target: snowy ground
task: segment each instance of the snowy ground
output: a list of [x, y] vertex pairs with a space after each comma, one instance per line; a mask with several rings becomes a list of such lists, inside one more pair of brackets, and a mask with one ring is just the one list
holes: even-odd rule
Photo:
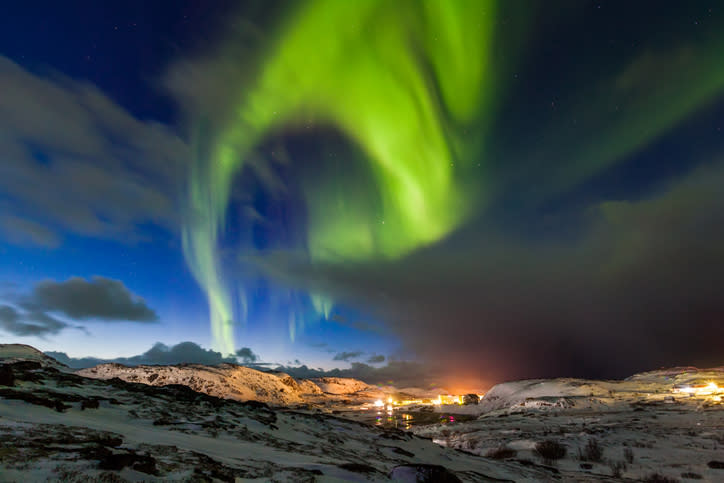
[[[385, 393], [355, 380], [297, 381], [284, 374], [250, 373], [233, 366], [144, 367], [128, 370], [122, 366], [96, 370], [92, 378], [82, 377], [28, 346], [0, 346], [0, 481], [340, 481], [724, 481], [724, 409], [718, 387], [724, 387], [724, 369], [679, 368], [640, 374], [623, 381], [589, 381], [570, 379], [520, 381], [497, 385], [489, 391], [478, 406], [411, 406], [394, 410], [394, 418], [358, 403]], [[295, 408], [274, 408], [262, 403], [219, 398], [212, 394], [241, 399], [245, 390], [280, 403], [289, 397]], [[308, 397], [317, 399], [315, 404], [296, 404]]]
[[612, 477], [616, 480], [646, 480], [656, 474], [667, 477], [674, 481], [724, 481], [724, 407], [720, 400], [720, 392], [710, 392], [704, 387], [698, 395], [680, 391], [713, 383], [724, 388], [724, 371], [720, 368], [701, 372], [691, 367], [636, 375], [624, 381], [587, 381], [570, 379], [522, 381], [498, 385], [488, 392], [479, 405], [473, 407], [482, 414], [478, 419], [459, 423], [412, 427], [414, 433], [431, 438], [439, 444], [494, 458], [543, 462], [544, 458], [535, 450], [537, 442], [550, 441], [565, 447], [566, 456], [546, 462], [564, 473], [579, 472], [579, 478]]
[[[512, 462], [500, 462], [441, 447], [429, 440], [401, 431], [380, 428], [326, 415], [274, 409], [257, 402], [242, 402], [211, 397], [178, 385], [158, 387], [112, 379], [108, 381], [81, 377], [67, 371], [15, 359], [10, 363], [0, 363], [3, 373], [0, 389], [0, 481], [90, 481], [152, 481], [156, 480], [207, 481], [389, 481], [389, 474], [402, 481], [417, 471], [438, 471], [435, 480], [442, 481], [440, 471], [449, 471], [450, 481], [484, 481], [490, 479], [539, 481], [547, 478], [548, 470]], [[424, 468], [421, 464], [438, 465], [442, 468]]]

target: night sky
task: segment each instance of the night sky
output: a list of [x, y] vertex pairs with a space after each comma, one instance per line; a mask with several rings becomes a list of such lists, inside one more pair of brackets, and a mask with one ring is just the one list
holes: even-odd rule
[[167, 1], [163, 2], [19, 2], [5, 6], [0, 21], [0, 342], [28, 343], [77, 366], [104, 360], [155, 363], [236, 361], [262, 368], [281, 366], [294, 375], [351, 375], [376, 383], [480, 389], [505, 379], [554, 376], [619, 377], [667, 365], [723, 365], [724, 311], [724, 9], [718, 2], [339, 0], [239, 2]]

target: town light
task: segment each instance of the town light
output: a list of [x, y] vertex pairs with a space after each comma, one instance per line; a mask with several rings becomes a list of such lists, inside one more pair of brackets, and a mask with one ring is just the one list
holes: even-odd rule
[[683, 393], [688, 394], [691, 396], [713, 396], [720, 393], [724, 392], [724, 388], [720, 388], [718, 384], [712, 381], [705, 384], [699, 384], [687, 385], [679, 387], [678, 386], [673, 388], [673, 393]]

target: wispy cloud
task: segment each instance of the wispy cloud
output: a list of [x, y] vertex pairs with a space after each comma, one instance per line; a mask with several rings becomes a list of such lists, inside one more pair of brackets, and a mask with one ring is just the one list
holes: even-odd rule
[[12, 243], [33, 243], [47, 247], [57, 246], [66, 232], [131, 241], [144, 236], [141, 224], [151, 222], [171, 228], [177, 224], [176, 195], [186, 171], [188, 149], [184, 141], [160, 123], [138, 120], [92, 85], [58, 75], [40, 76], [28, 71], [7, 58], [0, 56], [0, 151], [4, 154], [0, 167], [0, 191], [4, 195], [0, 205], [0, 236]]
[[346, 352], [341, 352], [336, 354], [333, 358], [334, 361], [348, 361], [351, 359], [355, 359], [360, 357], [363, 353], [364, 352], [358, 351], [348, 352], [344, 351]]

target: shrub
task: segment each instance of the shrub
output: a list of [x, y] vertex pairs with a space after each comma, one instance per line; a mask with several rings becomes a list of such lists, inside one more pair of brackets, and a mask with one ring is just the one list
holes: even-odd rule
[[641, 481], [645, 483], [678, 483], [678, 480], [658, 473], [651, 473], [643, 478]]
[[3, 364], [0, 367], [0, 385], [9, 387], [14, 386], [14, 375], [12, 370], [10, 366]]
[[682, 478], [699, 480], [703, 479], [702, 475], [696, 473], [690, 472], [685, 472], [681, 474]]
[[99, 407], [99, 401], [96, 399], [84, 399], [81, 403], [81, 410], [90, 409], [98, 409]]
[[535, 453], [541, 457], [547, 464], [565, 457], [567, 453], [566, 447], [557, 441], [553, 440], [547, 440], [536, 443], [535, 448]]
[[612, 473], [612, 477], [617, 478], [621, 478], [624, 471], [626, 471], [627, 467], [625, 463], [620, 461], [615, 462], [610, 460], [609, 465]]
[[478, 395], [476, 394], [470, 393], [472, 394], [466, 394], [463, 398], [463, 403], [466, 405], [474, 404], [478, 404], [480, 399]]
[[378, 471], [375, 468], [369, 465], [358, 463], [350, 462], [352, 463], [346, 463], [339, 465], [339, 467], [348, 471], [359, 473], [374, 473]]
[[505, 459], [514, 458], [517, 454], [516, 450], [503, 445], [496, 448], [488, 450], [485, 455], [487, 458], [498, 459]]
[[583, 450], [580, 449], [578, 450], [579, 460], [584, 461], [601, 462], [603, 458], [603, 448], [599, 445], [598, 440], [594, 438], [590, 438], [587, 443]]

